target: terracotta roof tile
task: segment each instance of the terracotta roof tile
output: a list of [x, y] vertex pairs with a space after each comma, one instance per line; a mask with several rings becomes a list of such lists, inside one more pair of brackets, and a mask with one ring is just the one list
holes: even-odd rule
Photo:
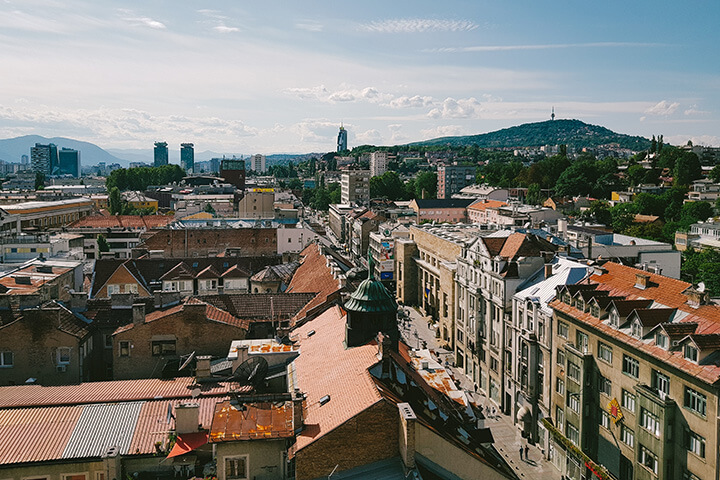
[[307, 317], [312, 310], [316, 308], [321, 307], [325, 304], [335, 295], [341, 291], [338, 281], [334, 277], [331, 269], [327, 267], [325, 255], [321, 254], [319, 245], [312, 243], [301, 252], [302, 262], [294, 274], [287, 290], [288, 293], [316, 293], [316, 297], [298, 312], [295, 321], [300, 321]]
[[[144, 324], [150, 323], [185, 311], [187, 304], [194, 305], [205, 305], [205, 315], [207, 320], [221, 323], [237, 327], [247, 331], [250, 326], [249, 320], [238, 318], [223, 310], [194, 297], [189, 297], [184, 304], [177, 305], [168, 309], [162, 310], [157, 310], [146, 315]], [[113, 334], [116, 334], [124, 332], [134, 328], [135, 324], [131, 323], [117, 328]]]
[[238, 294], [204, 295], [198, 298], [221, 309], [239, 318], [246, 319], [270, 319], [271, 315], [278, 319], [286, 320], [293, 317], [311, 301], [315, 298], [316, 293], [265, 293], [261, 294]]
[[[299, 450], [310, 444], [351, 418], [380, 401], [382, 397], [378, 391], [368, 369], [378, 362], [377, 356], [378, 348], [375, 343], [346, 349], [343, 343], [345, 324], [344, 312], [336, 306], [327, 310], [316, 318], [297, 328], [294, 333], [298, 336], [301, 348], [301, 355], [294, 361], [298, 384], [297, 388], [306, 393], [307, 414], [304, 424], [316, 426], [312, 429], [307, 429], [297, 437], [295, 450]], [[322, 406], [320, 399], [328, 394], [331, 399]], [[310, 330], [315, 330], [315, 334], [308, 336]]]
[[142, 216], [132, 215], [114, 215], [110, 216], [100, 215], [91, 215], [78, 220], [69, 225], [68, 228], [112, 228], [149, 229], [163, 227], [174, 221], [174, 217], [162, 215], [146, 215]]
[[489, 208], [499, 208], [507, 205], [507, 203], [503, 201], [484, 199], [486, 200], [480, 200], [474, 203], [467, 207], [470, 210], [483, 211]]
[[245, 404], [246, 408], [244, 411], [238, 410], [229, 400], [216, 404], [209, 437], [209, 442], [214, 443], [228, 441], [261, 439], [290, 438], [294, 437], [293, 411], [293, 405], [292, 401], [286, 401], [278, 405], [270, 402], [250, 403]]

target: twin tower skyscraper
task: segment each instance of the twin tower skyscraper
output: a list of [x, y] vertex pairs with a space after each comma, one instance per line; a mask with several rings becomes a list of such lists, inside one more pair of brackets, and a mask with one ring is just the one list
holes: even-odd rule
[[[194, 168], [194, 143], [182, 143], [180, 153], [181, 166], [187, 173], [192, 173]], [[155, 142], [154, 147], [154, 166], [157, 167], [169, 164], [168, 147], [167, 142]]]

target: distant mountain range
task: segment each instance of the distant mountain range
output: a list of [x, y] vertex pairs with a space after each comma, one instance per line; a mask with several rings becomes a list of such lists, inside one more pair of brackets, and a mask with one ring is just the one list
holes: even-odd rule
[[[464, 136], [445, 137], [407, 144], [411, 146], [424, 146], [445, 145], [458, 147], [475, 145], [481, 148], [510, 148], [565, 144], [571, 147], [593, 147], [609, 144], [617, 144], [621, 147], [638, 151], [650, 148], [650, 140], [639, 136], [632, 136], [616, 133], [604, 127], [587, 124], [579, 120], [554, 120], [521, 125], [483, 134]], [[48, 138], [36, 135], [28, 135], [16, 138], [0, 140], [0, 161], [19, 163], [22, 155], [30, 155], [30, 148], [36, 143], [53, 143], [60, 147], [72, 148], [81, 151], [81, 161], [83, 166], [94, 165], [103, 162], [108, 164], [117, 163], [126, 167], [132, 162], [143, 162], [153, 164], [153, 149], [104, 149], [92, 143], [61, 137]], [[286, 164], [290, 161], [297, 163], [313, 157], [322, 157], [323, 153], [308, 153], [304, 154], [274, 154], [266, 156], [267, 165]], [[210, 151], [195, 152], [195, 162], [203, 162], [212, 158], [231, 157], [234, 155]], [[179, 149], [169, 149], [169, 162], [179, 164]], [[248, 158], [247, 154], [234, 154], [238, 158], [243, 157]]]
[[412, 146], [425, 146], [444, 145], [461, 147], [475, 145], [481, 148], [498, 148], [539, 147], [545, 145], [555, 145], [564, 144], [577, 147], [593, 147], [609, 144], [618, 144], [622, 147], [638, 151], [650, 148], [650, 140], [639, 136], [632, 136], [616, 133], [604, 127], [587, 124], [579, 120], [551, 120], [542, 122], [524, 124], [488, 133], [475, 135], [446, 137], [408, 144]]
[[127, 165], [127, 161], [122, 160], [96, 145], [91, 143], [67, 138], [59, 137], [48, 138], [36, 135], [28, 135], [9, 139], [0, 140], [0, 160], [12, 163], [20, 163], [22, 155], [30, 155], [30, 148], [37, 143], [45, 144], [52, 143], [58, 146], [58, 148], [64, 147], [79, 150], [81, 153], [81, 161], [82, 165], [95, 165], [101, 162], [106, 162], [107, 164], [116, 163]]

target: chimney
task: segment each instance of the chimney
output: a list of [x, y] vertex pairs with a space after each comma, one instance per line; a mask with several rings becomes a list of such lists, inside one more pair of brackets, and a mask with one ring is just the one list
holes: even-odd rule
[[292, 393], [293, 409], [293, 417], [294, 431], [297, 436], [302, 430], [304, 425], [305, 411], [305, 404], [306, 396], [298, 389], [294, 389], [296, 390]]
[[115, 293], [110, 295], [111, 305], [112, 308], [132, 308], [134, 301], [134, 293]]
[[154, 294], [154, 304], [156, 308], [163, 308], [167, 306], [179, 304], [180, 300], [180, 292], [174, 291], [175, 292], [167, 291], [156, 291]]
[[134, 303], [132, 306], [132, 312], [133, 324], [137, 325], [144, 323], [145, 319], [145, 303]]
[[210, 378], [211, 374], [210, 366], [212, 357], [208, 355], [203, 355], [201, 356], [196, 356], [196, 379], [200, 380]]
[[117, 479], [121, 478], [120, 446], [114, 446], [109, 448], [103, 453], [101, 457], [103, 465], [103, 471], [106, 472], [108, 479]]
[[553, 274], [553, 264], [546, 264], [544, 265], [545, 279], [546, 279], [550, 278]]
[[72, 311], [83, 311], [87, 310], [87, 306], [88, 294], [85, 292], [79, 292], [71, 291], [70, 305]]
[[28, 294], [26, 295], [17, 295], [20, 310], [24, 310], [26, 309], [39, 307], [42, 302], [42, 298], [40, 294]]
[[404, 465], [407, 469], [411, 469], [415, 467], [415, 423], [417, 418], [411, 406], [407, 403], [398, 403], [400, 420], [399, 423], [399, 452]]
[[175, 429], [177, 434], [180, 435], [187, 433], [191, 433], [199, 431], [199, 403], [187, 402], [175, 405]]
[[650, 275], [642, 273], [637, 273], [636, 276], [636, 281], [634, 286], [639, 289], [643, 290], [647, 288], [649, 288], [648, 287], [650, 283]]

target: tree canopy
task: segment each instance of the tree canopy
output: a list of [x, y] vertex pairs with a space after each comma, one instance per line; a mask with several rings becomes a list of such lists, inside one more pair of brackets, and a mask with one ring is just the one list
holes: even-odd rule
[[179, 165], [170, 164], [157, 167], [142, 167], [125, 169], [123, 168], [112, 171], [106, 180], [106, 186], [109, 192], [112, 188], [116, 187], [121, 191], [133, 190], [138, 191], [145, 191], [149, 185], [166, 185], [179, 182], [185, 177], [185, 172]]

